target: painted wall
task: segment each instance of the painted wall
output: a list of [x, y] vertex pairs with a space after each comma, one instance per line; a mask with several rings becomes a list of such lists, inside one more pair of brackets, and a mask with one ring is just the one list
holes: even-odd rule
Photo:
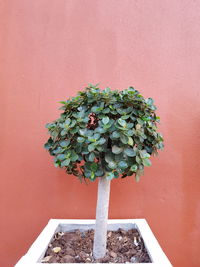
[[200, 142], [199, 123], [200, 105], [199, 101], [200, 37], [200, 1], [179, 0], [173, 1], [95, 0], [45, 0], [31, 1], [23, 0], [13, 1], [0, 1], [0, 114], [1, 122], [0, 139], [1, 143], [0, 156], [0, 215], [0, 267], [10, 267], [21, 257], [50, 218], [94, 218], [95, 212], [97, 183], [81, 184], [74, 177], [66, 175], [64, 171], [55, 168], [49, 155], [42, 147], [48, 136], [44, 125], [58, 117], [58, 101], [67, 99], [89, 83], [100, 83], [102, 88], [109, 86], [114, 89], [123, 89], [131, 85], [136, 87], [146, 97], [153, 97], [158, 108], [158, 114], [161, 118], [160, 130], [165, 138], [165, 149], [158, 158], [153, 158], [153, 166], [146, 169], [145, 174], [140, 183], [135, 183], [133, 178], [112, 181], [110, 208], [110, 218], [146, 218], [165, 252], [175, 267], [200, 267], [199, 249], [200, 233], [200, 203], [199, 199], [200, 183], [199, 174], [200, 170], [199, 155]]

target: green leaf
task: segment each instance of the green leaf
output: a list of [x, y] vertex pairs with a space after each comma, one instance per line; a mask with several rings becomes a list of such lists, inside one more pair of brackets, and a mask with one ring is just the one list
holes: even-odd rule
[[47, 142], [46, 144], [45, 142], [44, 148], [48, 150], [52, 147], [53, 143], [53, 141], [51, 137], [50, 137]]
[[93, 106], [91, 110], [93, 112], [98, 114], [99, 113], [103, 110], [103, 107]]
[[128, 144], [131, 146], [133, 146], [133, 142], [134, 144], [132, 137], [128, 137]]
[[116, 139], [120, 137], [120, 136], [119, 132], [115, 131], [111, 134], [111, 138], [112, 138]]
[[138, 167], [137, 166], [135, 163], [134, 165], [132, 165], [130, 169], [132, 170], [130, 171], [136, 172]]
[[159, 122], [160, 122], [160, 117], [158, 116], [156, 116], [156, 121]]
[[84, 171], [85, 178], [86, 177], [88, 178], [91, 179], [92, 173], [92, 171], [87, 169]]
[[119, 117], [118, 122], [122, 127], [126, 127], [126, 121], [120, 118]]
[[138, 118], [137, 117], [137, 122], [141, 125], [145, 124], [144, 123], [144, 121], [142, 119]]
[[128, 136], [133, 136], [134, 132], [133, 130], [128, 130], [126, 134]]
[[106, 141], [106, 139], [105, 138], [101, 138], [96, 142], [100, 145], [101, 145], [105, 143]]
[[108, 114], [110, 111], [110, 109], [108, 108], [106, 108], [101, 111], [105, 114]]
[[70, 162], [70, 159], [67, 159], [63, 161], [62, 160], [61, 167], [68, 166]]
[[121, 115], [125, 115], [126, 113], [124, 109], [118, 108], [117, 107], [117, 112]]
[[79, 132], [81, 136], [87, 136], [87, 129], [80, 129]]
[[121, 142], [124, 144], [128, 144], [129, 138], [125, 135], [121, 134], [120, 137]]
[[121, 169], [125, 169], [129, 166], [128, 165], [125, 161], [120, 161], [118, 164], [119, 168]]
[[114, 171], [114, 178], [118, 178], [119, 177], [119, 173], [116, 171]]
[[141, 152], [140, 150], [140, 155], [142, 159], [149, 158], [150, 156], [150, 154], [145, 151], [147, 150], [142, 150]]
[[57, 147], [57, 148], [52, 151], [56, 154], [59, 154], [63, 152], [65, 150], [60, 147]]
[[136, 154], [136, 153], [133, 149], [129, 148], [126, 148], [124, 151], [125, 154], [130, 157], [134, 157]]
[[59, 164], [58, 162], [54, 162], [54, 165], [56, 168], [61, 166]]
[[70, 132], [72, 134], [74, 134], [78, 132], [77, 126], [76, 128], [71, 129]]
[[55, 123], [48, 123], [44, 126], [48, 129], [51, 130], [55, 128], [56, 127]]
[[[133, 115], [130, 116], [133, 122], [134, 121], [136, 120], [136, 117]], [[133, 111], [133, 113], [134, 113], [134, 112]]]
[[100, 152], [102, 152], [104, 149], [104, 147], [100, 145], [101, 146], [96, 146], [95, 149], [96, 149]]
[[62, 161], [62, 160], [66, 159], [66, 155], [64, 154], [59, 154], [58, 156], [57, 154], [57, 159]]
[[83, 137], [78, 137], [77, 140], [78, 143], [83, 143], [85, 140], [85, 138]]
[[60, 101], [57, 103], [60, 103], [66, 105], [68, 103], [65, 101]]
[[95, 150], [95, 145], [96, 144], [92, 143], [88, 145], [88, 151], [90, 152]]
[[65, 122], [66, 125], [70, 125], [71, 121], [70, 117], [69, 119], [68, 117]]
[[145, 121], [150, 121], [151, 119], [151, 117], [142, 117], [142, 120]]
[[108, 164], [109, 168], [114, 169], [116, 169], [117, 166], [116, 163], [117, 162], [111, 161], [110, 160]]
[[95, 132], [97, 132], [101, 134], [106, 132], [106, 129], [105, 129], [101, 127], [97, 127], [95, 130]]
[[111, 90], [109, 87], [106, 87], [104, 90], [107, 95], [109, 95], [109, 94]]
[[76, 120], [72, 120], [70, 127], [71, 128], [73, 128], [75, 126], [76, 122]]
[[88, 140], [88, 141], [92, 142], [96, 142], [96, 138], [95, 140], [93, 136], [91, 138], [89, 135]]
[[112, 126], [111, 120], [110, 123], [106, 124], [103, 125], [105, 126], [103, 126], [105, 130], [106, 131], [108, 131], [106, 130]]
[[69, 140], [64, 141], [66, 140], [60, 142], [60, 146], [64, 148], [69, 147], [67, 146], [71, 143], [70, 142]]
[[92, 152], [90, 153], [88, 158], [90, 162], [93, 162], [95, 158], [95, 154]]
[[98, 164], [94, 162], [92, 164], [91, 162], [90, 168], [93, 172], [97, 171], [98, 167]]
[[148, 98], [144, 101], [150, 106], [153, 105], [154, 101], [152, 98]]
[[141, 162], [141, 158], [138, 156], [136, 156], [136, 161], [139, 165]]
[[114, 155], [111, 153], [106, 153], [105, 156], [105, 160], [108, 164], [110, 161], [114, 161]]
[[61, 132], [61, 136], [65, 136], [67, 134], [67, 130], [65, 129], [64, 128]]
[[104, 173], [102, 169], [98, 169], [95, 173], [95, 174], [97, 177], [101, 177], [105, 174]]
[[121, 118], [125, 120], [129, 118], [131, 116], [129, 115], [125, 115], [121, 117]]
[[92, 172], [91, 173], [90, 179], [93, 180], [95, 179], [95, 174], [96, 173]]
[[74, 151], [70, 157], [71, 161], [73, 161], [73, 162], [77, 160], [78, 160], [79, 157], [78, 156]]
[[54, 142], [57, 138], [59, 133], [56, 128], [55, 130], [51, 132], [51, 137], [52, 135]]
[[142, 160], [143, 165], [146, 166], [151, 166], [151, 161], [147, 158], [146, 158]]
[[112, 172], [108, 172], [110, 173], [106, 173], [106, 180], [112, 180], [114, 177], [114, 173]]
[[95, 140], [98, 140], [100, 138], [100, 134], [99, 133], [95, 133], [93, 137], [94, 137]]
[[112, 152], [115, 154], [120, 154], [123, 150], [124, 149], [115, 145], [112, 147]]
[[134, 126], [134, 124], [132, 123], [128, 123], [127, 126], [129, 129], [133, 128]]
[[103, 117], [102, 121], [105, 126], [106, 123], [107, 125], [109, 121], [109, 117]]
[[50, 149], [52, 145], [47, 142], [44, 146], [45, 149], [49, 150]]

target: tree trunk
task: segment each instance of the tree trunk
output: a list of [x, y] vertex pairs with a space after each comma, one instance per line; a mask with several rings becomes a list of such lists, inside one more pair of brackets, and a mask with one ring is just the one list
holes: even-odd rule
[[93, 255], [95, 259], [99, 259], [104, 257], [106, 253], [107, 232], [107, 228], [108, 210], [109, 206], [110, 186], [110, 180], [106, 180], [106, 178], [105, 177], [101, 177], [100, 179], [99, 177], [98, 189], [98, 193], [96, 211], [96, 220], [94, 237], [93, 254]]

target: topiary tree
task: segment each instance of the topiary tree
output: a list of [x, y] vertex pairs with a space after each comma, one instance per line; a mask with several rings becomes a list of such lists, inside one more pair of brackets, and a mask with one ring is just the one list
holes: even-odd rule
[[157, 132], [157, 124], [159, 120], [155, 113], [156, 108], [152, 98], [144, 99], [142, 95], [132, 87], [121, 91], [107, 89], [101, 90], [96, 86], [90, 85], [83, 91], [78, 92], [77, 96], [62, 102], [63, 106], [59, 109], [63, 111], [58, 119], [46, 125], [50, 135], [45, 147], [54, 158], [54, 163], [56, 167], [64, 168], [68, 174], [72, 174], [78, 177], [81, 181], [87, 179], [94, 182], [99, 176], [95, 232], [93, 250], [93, 256], [97, 259], [104, 257], [106, 250], [106, 241], [108, 212], [110, 188], [110, 181], [119, 177], [123, 178], [134, 175], [137, 182], [144, 171], [144, 166], [151, 166], [150, 155], [157, 154], [157, 150], [163, 148], [163, 139], [160, 133]]

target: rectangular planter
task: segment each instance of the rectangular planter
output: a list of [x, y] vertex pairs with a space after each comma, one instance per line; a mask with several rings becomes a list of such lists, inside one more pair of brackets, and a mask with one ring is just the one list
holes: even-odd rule
[[[19, 260], [15, 267], [45, 267], [49, 263], [40, 263], [44, 255], [49, 243], [56, 232], [62, 232], [71, 231], [77, 229], [83, 231], [91, 229], [94, 229], [95, 224], [95, 220], [85, 220], [55, 219], [51, 219], [38, 237], [29, 249], [27, 253]], [[152, 263], [132, 263], [136, 267], [136, 266], [140, 267], [144, 266], [153, 267], [173, 267], [162, 250], [158, 242], [152, 232], [146, 220], [144, 219], [112, 219], [108, 221], [108, 230], [117, 230], [120, 228], [127, 230], [135, 228], [139, 231], [143, 239], [146, 248], [151, 259]], [[54, 267], [69, 266], [69, 263], [50, 263]], [[75, 265], [85, 265], [85, 263], [73, 263], [73, 267]], [[103, 267], [107, 265], [107, 263], [103, 263]], [[117, 266], [125, 264], [118, 263]]]

